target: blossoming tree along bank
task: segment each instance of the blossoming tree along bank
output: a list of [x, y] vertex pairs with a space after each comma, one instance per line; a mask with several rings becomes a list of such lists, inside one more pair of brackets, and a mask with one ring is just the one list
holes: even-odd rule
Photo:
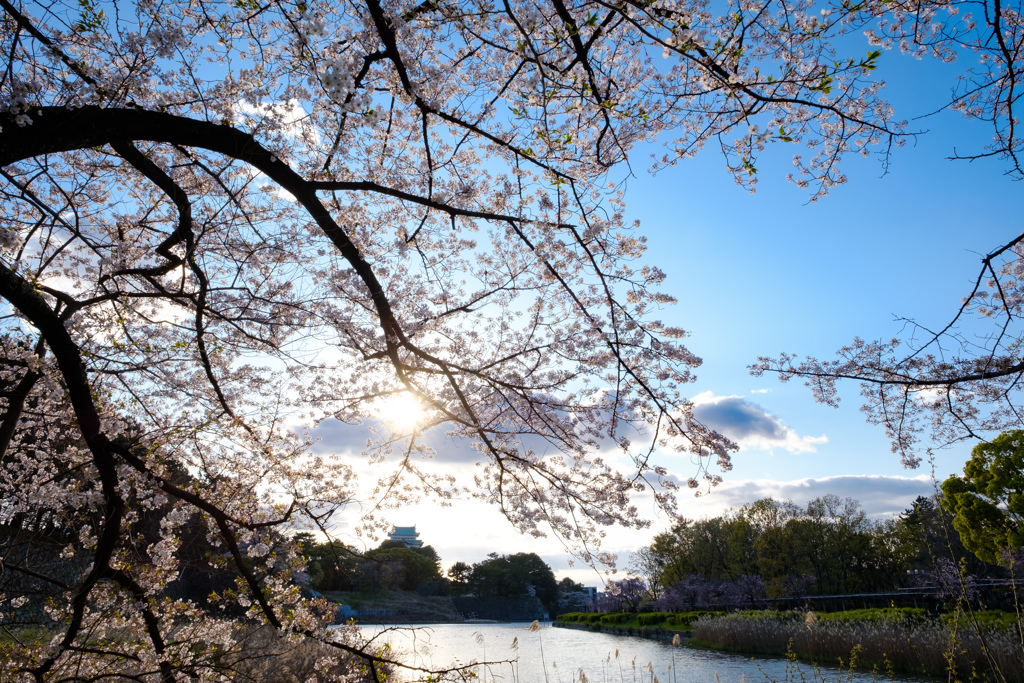
[[[947, 60], [963, 49], [983, 52], [975, 84], [953, 103], [967, 115], [992, 121], [997, 141], [977, 154], [1004, 157], [1019, 171], [1014, 117], [1020, 39], [1019, 5], [930, 2], [741, 2], [718, 6], [692, 1], [380, 2], [168, 1], [23, 3], [0, 0], [3, 13], [0, 133], [4, 219], [0, 229], [0, 295], [4, 300], [1, 514], [7, 529], [42, 534], [78, 574], [60, 577], [7, 557], [4, 581], [54, 598], [42, 606], [54, 640], [5, 651], [5, 666], [35, 680], [112, 675], [215, 678], [247, 620], [312, 640], [327, 638], [316, 603], [301, 601], [291, 578], [300, 565], [282, 527], [328, 530], [352, 495], [351, 471], [337, 460], [315, 454], [292, 427], [328, 417], [357, 423], [393, 396], [414, 397], [422, 414], [416, 424], [371, 437], [366, 452], [371, 461], [399, 463], [380, 480], [378, 503], [351, 524], [379, 528], [378, 509], [424, 493], [444, 501], [461, 492], [492, 501], [522, 532], [559, 534], [586, 559], [598, 559], [602, 526], [645, 524], [629, 494], [648, 489], [672, 512], [673, 482], [653, 455], [658, 447], [691, 453], [690, 487], [728, 467], [731, 442], [695, 421], [683, 391], [699, 361], [679, 341], [686, 333], [656, 320], [662, 271], [637, 263], [645, 243], [622, 219], [621, 170], [633, 145], [660, 136], [669, 141], [661, 165], [677, 163], [715, 140], [739, 184], [754, 188], [758, 153], [774, 142], [812, 150], [808, 160], [797, 154], [794, 181], [817, 198], [842, 181], [841, 157], [898, 144], [904, 131], [872, 81], [880, 51], [846, 55], [831, 44], [838, 35], [867, 30], [873, 43]], [[205, 609], [163, 591], [179, 575], [181, 530], [202, 524], [213, 560], [238, 578]], [[482, 467], [468, 488], [431, 470], [420, 435], [434, 425], [475, 443]], [[613, 442], [633, 459], [630, 471], [618, 471], [594, 453]], [[334, 645], [375, 665], [388, 655], [341, 639]], [[28, 591], [4, 593], [3, 610], [16, 623]]]

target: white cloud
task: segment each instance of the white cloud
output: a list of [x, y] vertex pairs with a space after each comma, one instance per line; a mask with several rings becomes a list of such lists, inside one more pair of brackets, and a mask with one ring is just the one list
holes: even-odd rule
[[[604, 578], [623, 579], [633, 550], [649, 544], [656, 533], [668, 528], [670, 520], [656, 518], [651, 528], [641, 530], [610, 527], [602, 549], [618, 554], [618, 574], [608, 577], [580, 562], [571, 562], [560, 543], [554, 538], [534, 539], [517, 533], [494, 506], [477, 500], [462, 500], [445, 509], [429, 503], [404, 506], [390, 515], [395, 524], [416, 524], [423, 540], [439, 551], [445, 569], [456, 561], [479, 562], [490, 552], [506, 553], [536, 552], [550, 565], [559, 578], [568, 576], [587, 585], [601, 587]], [[869, 517], [884, 518], [898, 514], [909, 508], [917, 496], [930, 496], [934, 493], [933, 482], [927, 475], [913, 477], [862, 475], [840, 475], [828, 477], [787, 480], [756, 479], [725, 482], [699, 498], [680, 496], [680, 511], [685, 517], [693, 519], [720, 515], [730, 508], [738, 507], [768, 496], [805, 506], [812, 499], [829, 494], [857, 499]], [[643, 506], [643, 495], [634, 502]]]
[[277, 120], [285, 131], [295, 136], [301, 135], [301, 124], [309, 115], [297, 100], [292, 99], [284, 102], [265, 103], [255, 106], [249, 103], [242, 101], [237, 102], [234, 108], [236, 113], [255, 122], [260, 122], [270, 119]]
[[792, 428], [782, 424], [777, 417], [767, 412], [763, 407], [740, 396], [715, 396], [710, 390], [693, 397], [694, 417], [703, 424], [719, 432], [738, 443], [741, 447], [768, 450], [782, 448], [792, 453], [816, 452], [818, 445], [828, 442], [827, 436], [801, 436]]
[[931, 403], [937, 401], [943, 401], [946, 397], [946, 389], [939, 387], [922, 387], [914, 391], [914, 395], [917, 400], [927, 403]]
[[[570, 563], [563, 546], [556, 538], [534, 538], [517, 533], [494, 505], [475, 499], [457, 499], [448, 507], [442, 507], [435, 498], [429, 497], [379, 512], [381, 518], [391, 524], [416, 525], [422, 540], [438, 550], [445, 568], [457, 561], [479, 562], [489, 553], [536, 552], [544, 558], [560, 578], [567, 575], [587, 585], [602, 586], [602, 574], [582, 563]], [[927, 476], [905, 477], [899, 476], [843, 475], [818, 478], [728, 480], [695, 499], [684, 492], [679, 497], [680, 513], [689, 518], [711, 517], [768, 496], [805, 506], [811, 499], [830, 494], [857, 499], [870, 517], [892, 516], [910, 507], [915, 497], [933, 495], [933, 481]], [[352, 463], [365, 486], [372, 486], [380, 475], [394, 468], [396, 454], [382, 463], [372, 465], [359, 455], [373, 423], [346, 425], [329, 418], [312, 433], [324, 439], [313, 450], [324, 455], [332, 453]], [[617, 552], [619, 573], [611, 578], [621, 578], [629, 563], [630, 551], [649, 544], [655, 534], [670, 527], [671, 521], [656, 511], [649, 494], [636, 494], [631, 501], [652, 518], [652, 526], [645, 529], [608, 528], [602, 549]], [[433, 460], [423, 466], [433, 472], [444, 471], [462, 477], [475, 471], [473, 464], [482, 457], [463, 440], [446, 438], [442, 429], [427, 439], [437, 452]], [[747, 408], [748, 431], [780, 448], [788, 439], [786, 429], [759, 407]], [[361, 511], [356, 507], [339, 517], [336, 532], [343, 540], [363, 548], [374, 547], [380, 539], [371, 540], [352, 533]], [[365, 487], [361, 497], [364, 506], [373, 502]], [[715, 405], [713, 400], [702, 405]]]
[[928, 474], [911, 477], [871, 475], [838, 475], [829, 477], [786, 480], [755, 479], [724, 482], [707, 494], [694, 500], [681, 500], [682, 513], [687, 517], [694, 518], [720, 515], [728, 509], [742, 506], [769, 496], [779, 500], [790, 500], [803, 507], [810, 500], [829, 494], [852, 498], [860, 502], [866, 513], [872, 517], [883, 517], [895, 515], [911, 507], [911, 503], [919, 496], [931, 497], [934, 493], [934, 482]]

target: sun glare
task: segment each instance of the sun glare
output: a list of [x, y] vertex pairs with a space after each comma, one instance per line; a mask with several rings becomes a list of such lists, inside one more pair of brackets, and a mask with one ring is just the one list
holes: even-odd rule
[[381, 412], [382, 419], [398, 429], [405, 430], [411, 430], [421, 421], [424, 416], [423, 406], [415, 396], [409, 393], [404, 392], [390, 397], [382, 401]]

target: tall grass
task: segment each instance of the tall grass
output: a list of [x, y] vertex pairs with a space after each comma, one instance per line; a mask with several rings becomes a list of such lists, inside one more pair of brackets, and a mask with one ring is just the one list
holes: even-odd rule
[[730, 651], [777, 655], [790, 651], [799, 656], [823, 663], [847, 662], [856, 647], [861, 664], [883, 671], [903, 671], [943, 677], [953, 673], [953, 679], [984, 675], [991, 680], [1024, 681], [1024, 654], [1019, 633], [1012, 629], [973, 630], [928, 620], [892, 619], [868, 621], [819, 620], [810, 612], [804, 617], [742, 614], [704, 617], [694, 622], [692, 636], [696, 643]]

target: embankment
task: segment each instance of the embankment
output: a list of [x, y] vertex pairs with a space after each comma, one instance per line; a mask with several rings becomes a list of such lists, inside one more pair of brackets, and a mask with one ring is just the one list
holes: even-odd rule
[[342, 622], [352, 618], [361, 623], [372, 624], [406, 624], [457, 623], [467, 620], [483, 620], [505, 622], [544, 620], [548, 618], [547, 611], [537, 597], [487, 598], [437, 596], [423, 596], [411, 591], [385, 591], [373, 593], [354, 593], [329, 591], [322, 593], [324, 597], [339, 606], [338, 621]]
[[338, 623], [354, 618], [358, 623], [373, 624], [408, 624], [455, 623], [463, 621], [464, 617], [454, 605], [451, 598], [446, 596], [422, 596], [412, 591], [390, 591], [374, 593], [355, 593], [335, 591], [323, 592], [323, 597], [339, 606], [337, 618]]

